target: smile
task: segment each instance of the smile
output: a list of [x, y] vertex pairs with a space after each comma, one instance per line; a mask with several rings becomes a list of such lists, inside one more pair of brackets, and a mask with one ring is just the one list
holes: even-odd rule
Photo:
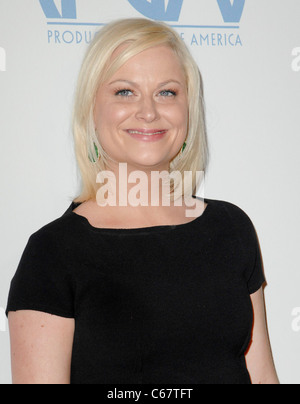
[[168, 130], [162, 129], [164, 130], [152, 129], [154, 130], [144, 129], [129, 129], [125, 131], [129, 134], [129, 135], [137, 140], [149, 142], [152, 142], [160, 140], [167, 134]]
[[150, 136], [152, 135], [156, 135], [164, 133], [166, 133], [166, 130], [139, 130], [130, 130], [132, 129], [126, 131], [130, 134], [146, 135]]

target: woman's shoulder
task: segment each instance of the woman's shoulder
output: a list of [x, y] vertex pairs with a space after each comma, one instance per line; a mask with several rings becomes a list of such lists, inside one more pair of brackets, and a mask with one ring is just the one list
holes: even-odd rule
[[77, 223], [74, 219], [73, 211], [76, 204], [72, 203], [63, 214], [59, 216], [55, 219], [45, 224], [30, 235], [30, 240], [41, 243], [48, 243], [49, 247], [52, 245], [63, 245], [66, 241], [68, 243], [78, 235]]
[[[83, 221], [78, 219], [82, 213], [81, 210], [86, 208], [81, 204], [72, 202], [62, 215], [56, 219], [48, 223], [31, 235], [31, 238], [38, 240], [52, 241], [59, 244], [69, 243], [73, 241], [75, 245], [82, 233], [83, 228], [81, 225]], [[254, 226], [250, 217], [242, 207], [235, 203], [225, 200], [204, 198], [207, 207], [203, 214], [211, 218], [212, 222], [217, 226], [222, 224], [232, 226], [239, 229], [241, 231], [248, 229], [252, 230]]]
[[222, 226], [222, 228], [232, 229], [235, 233], [239, 233], [239, 235], [249, 240], [249, 238], [252, 239], [256, 237], [256, 232], [254, 224], [252, 219], [246, 209], [235, 203], [230, 201], [225, 200], [211, 199], [205, 199], [208, 204], [213, 212], [213, 223], [217, 226]]
[[24, 250], [15, 274], [12, 280], [6, 312], [22, 310], [35, 310], [49, 313], [54, 315], [71, 318], [74, 318], [73, 295], [73, 271], [76, 260], [73, 253], [77, 250], [76, 237], [76, 229], [74, 229], [73, 221], [67, 210], [61, 217], [47, 224], [31, 235]]
[[240, 220], [248, 222], [251, 221], [251, 220], [247, 212], [240, 206], [233, 202], [225, 200], [211, 199], [209, 199], [205, 198], [205, 201], [214, 208], [215, 212], [220, 214], [224, 216], [224, 212], [225, 213], [225, 217], [230, 217], [231, 219]]

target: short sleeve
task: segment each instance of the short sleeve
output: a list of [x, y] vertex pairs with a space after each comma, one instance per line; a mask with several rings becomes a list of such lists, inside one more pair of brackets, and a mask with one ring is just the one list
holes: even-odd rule
[[52, 233], [41, 230], [31, 236], [24, 251], [16, 272], [11, 282], [6, 312], [7, 316], [10, 311], [31, 310], [44, 312], [62, 317], [70, 318], [74, 318], [74, 312], [73, 295], [71, 274], [64, 263], [64, 250], [57, 237]]
[[253, 252], [254, 261], [253, 259], [254, 265], [249, 270], [247, 274], [247, 285], [249, 293], [252, 294], [259, 290], [266, 280], [265, 279], [261, 254], [258, 240], [254, 227], [253, 228], [253, 236], [254, 240], [253, 242], [254, 246], [253, 248], [254, 254]]
[[265, 280], [262, 257], [260, 249], [258, 237], [253, 223], [249, 216], [239, 207], [231, 203], [226, 202], [225, 205], [227, 212], [231, 218], [231, 225], [236, 229], [240, 244], [240, 250], [239, 255], [245, 266], [244, 275], [245, 281], [246, 281], [249, 294], [252, 294], [259, 290], [266, 280]]

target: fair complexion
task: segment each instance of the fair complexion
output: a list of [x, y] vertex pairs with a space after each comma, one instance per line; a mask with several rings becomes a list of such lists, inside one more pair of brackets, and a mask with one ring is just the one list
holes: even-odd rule
[[[142, 170], [148, 174], [153, 170], [167, 170], [169, 163], [181, 149], [186, 137], [188, 116], [185, 78], [179, 61], [169, 48], [159, 47], [143, 52], [130, 60], [106, 83], [98, 90], [95, 111], [95, 123], [102, 146], [116, 162], [128, 162], [128, 170]], [[71, 360], [75, 327], [75, 320], [54, 316], [46, 313], [33, 311], [9, 312], [13, 384], [70, 384]], [[177, 224], [186, 222], [185, 207], [164, 207], [118, 208], [99, 208], [93, 201], [81, 205], [76, 212], [88, 218], [94, 226], [120, 227], [120, 221], [124, 227], [140, 227], [159, 224]], [[251, 296], [254, 312], [253, 340], [246, 359], [252, 381], [256, 384], [277, 384], [278, 380], [274, 366], [268, 337], [262, 289]], [[127, 132], [132, 129], [144, 129], [165, 130], [166, 134], [158, 142], [141, 142]], [[118, 176], [117, 166], [112, 166]], [[106, 209], [104, 216], [101, 209]]]
[[[186, 217], [187, 201], [189, 208], [199, 212], [194, 218], [200, 215], [206, 207], [200, 199], [196, 201], [189, 198], [183, 199], [177, 207], [171, 201], [169, 206], [163, 206], [162, 201], [163, 190], [162, 186], [156, 191], [160, 201], [159, 206], [151, 206], [151, 191], [152, 187], [151, 176], [152, 171], [160, 172], [169, 170], [170, 163], [180, 151], [187, 137], [188, 125], [188, 98], [185, 73], [179, 60], [171, 48], [164, 46], [159, 46], [148, 49], [133, 57], [128, 61], [108, 80], [100, 86], [97, 93], [94, 111], [94, 121], [99, 141], [111, 160], [109, 170], [113, 172], [118, 184], [119, 180], [119, 163], [126, 162], [128, 177], [134, 171], [141, 171], [148, 177], [146, 182], [148, 198], [146, 206], [119, 206], [119, 186], [114, 191], [116, 198], [117, 206], [98, 207], [96, 201], [89, 201], [81, 205], [75, 212], [86, 217], [94, 227], [108, 227], [112, 228], [143, 227], [158, 225], [181, 224], [192, 220]], [[128, 195], [135, 184], [130, 184], [128, 180], [127, 194], [121, 198], [128, 201]], [[115, 51], [113, 59], [124, 50], [124, 46]], [[158, 139], [152, 134], [159, 134]]]
[[[75, 320], [53, 316], [46, 313], [30, 311], [9, 312], [10, 335], [11, 341], [12, 375], [14, 384], [70, 384], [71, 359], [75, 326]], [[247, 367], [253, 384], [279, 384], [273, 361], [268, 335], [264, 305], [263, 290], [261, 289], [251, 296], [254, 313], [254, 322], [252, 342], [246, 356]]]
[[[118, 175], [118, 162], [126, 162], [128, 166], [128, 171], [141, 170], [148, 175], [149, 185], [151, 181], [151, 171], [155, 170], [159, 171], [168, 170], [170, 162], [179, 152], [187, 136], [188, 122], [188, 101], [185, 75], [179, 59], [170, 48], [162, 46], [149, 49], [133, 57], [128, 61], [108, 80], [100, 87], [97, 93], [94, 115], [95, 126], [97, 130], [99, 140], [103, 148], [114, 161], [111, 168], [116, 176]], [[152, 131], [166, 134], [156, 141], [142, 141], [140, 136], [136, 137], [133, 132], [141, 132], [146, 131], [144, 140], [154, 138], [154, 136], [148, 136]], [[122, 47], [115, 52], [114, 57], [124, 49]]]
[[71, 361], [75, 324], [75, 320], [54, 316], [46, 313], [34, 311], [18, 311], [9, 313], [9, 320], [11, 348], [12, 380], [14, 384], [70, 384], [71, 365]]
[[274, 363], [269, 339], [265, 308], [263, 287], [259, 291], [251, 295], [254, 315], [254, 325], [253, 329], [252, 342], [246, 355], [246, 363], [253, 384], [279, 385], [279, 381]]

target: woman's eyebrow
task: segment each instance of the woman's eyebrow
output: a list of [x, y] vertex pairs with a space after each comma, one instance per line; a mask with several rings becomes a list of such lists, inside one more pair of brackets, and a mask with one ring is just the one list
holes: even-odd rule
[[158, 86], [161, 87], [165, 86], [171, 83], [175, 83], [181, 86], [183, 85], [182, 83], [177, 80], [172, 79], [170, 80], [169, 80], [165, 82], [159, 84]]
[[[128, 80], [122, 79], [118, 79], [114, 81], [109, 83], [109, 85], [112, 85], [116, 83], [121, 82], [128, 84], [131, 86], [139, 87], [138, 83], [133, 82]], [[182, 83], [177, 80], [172, 79], [165, 82], [159, 83], [157, 87], [162, 87], [168, 84], [172, 83], [176, 83], [181, 86], [183, 85]]]
[[132, 86], [138, 86], [137, 83], [132, 82], [127, 80], [122, 79], [118, 79], [114, 81], [108, 84], [111, 85], [112, 85], [119, 82], [123, 82], [128, 84]]

